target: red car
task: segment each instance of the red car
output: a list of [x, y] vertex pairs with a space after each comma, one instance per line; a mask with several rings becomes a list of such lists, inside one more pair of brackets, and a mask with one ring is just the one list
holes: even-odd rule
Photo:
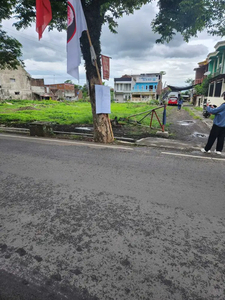
[[178, 98], [176, 97], [170, 97], [168, 100], [168, 105], [178, 105]]

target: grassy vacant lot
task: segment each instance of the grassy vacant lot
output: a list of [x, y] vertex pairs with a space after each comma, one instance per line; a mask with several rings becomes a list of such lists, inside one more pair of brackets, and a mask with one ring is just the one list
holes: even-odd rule
[[[90, 102], [69, 102], [67, 101], [61, 102], [49, 100], [42, 101], [24, 100], [11, 100], [4, 103], [0, 103], [0, 124], [25, 124], [37, 121], [50, 122], [62, 125], [81, 124], [92, 124], [92, 115]], [[132, 115], [158, 107], [143, 103], [112, 103], [110, 118], [113, 119], [117, 116], [118, 120], [121, 118], [125, 118]], [[150, 117], [147, 117], [141, 124], [149, 126], [150, 121]], [[162, 118], [163, 109], [156, 110], [161, 122]], [[153, 127], [155, 128], [159, 128], [159, 124], [154, 116]], [[144, 114], [131, 119], [138, 121], [144, 116]], [[170, 110], [169, 106], [167, 110]]]

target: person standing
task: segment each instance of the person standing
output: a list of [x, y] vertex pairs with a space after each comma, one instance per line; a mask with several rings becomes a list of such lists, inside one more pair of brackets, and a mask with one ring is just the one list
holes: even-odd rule
[[[213, 125], [209, 135], [208, 141], [205, 147], [200, 150], [204, 153], [208, 153], [212, 152], [210, 151], [216, 139], [217, 139], [217, 142], [215, 152], [217, 154], [221, 154], [222, 151], [224, 146], [225, 130], [225, 102], [218, 106], [220, 107], [215, 108], [211, 105], [207, 107], [207, 111], [211, 114], [214, 114], [215, 116], [213, 123]], [[223, 96], [223, 100], [225, 101], [225, 92], [221, 95]]]
[[182, 100], [180, 92], [178, 94], [178, 111], [180, 111], [183, 103], [183, 100]]

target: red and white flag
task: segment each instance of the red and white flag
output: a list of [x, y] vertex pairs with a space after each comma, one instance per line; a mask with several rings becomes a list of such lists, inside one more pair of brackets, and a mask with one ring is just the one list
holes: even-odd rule
[[52, 14], [51, 5], [49, 0], [36, 0], [36, 31], [37, 31], [39, 36], [39, 40], [40, 40], [45, 29], [51, 20], [52, 18]]
[[81, 58], [80, 39], [81, 36], [83, 31], [87, 30], [87, 26], [86, 21], [80, 0], [70, 0], [69, 2], [68, 0], [67, 11], [67, 21], [68, 25], [67, 30], [67, 73], [79, 80], [79, 70], [78, 68], [81, 62]]
[[103, 79], [109, 80], [110, 70], [110, 57], [109, 57], [102, 55], [101, 54], [102, 63], [103, 75]]

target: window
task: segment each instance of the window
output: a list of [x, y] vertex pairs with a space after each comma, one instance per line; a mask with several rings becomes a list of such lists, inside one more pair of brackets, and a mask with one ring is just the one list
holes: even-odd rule
[[130, 89], [130, 85], [129, 84], [125, 84], [125, 91], [129, 91]]
[[15, 82], [15, 78], [10, 78], [10, 82]]
[[149, 87], [149, 91], [152, 91], [153, 89], [153, 85], [150, 85]]
[[217, 83], [216, 81], [215, 95], [213, 96], [217, 97], [220, 97], [221, 95], [222, 81], [218, 81]]
[[130, 91], [131, 89], [131, 84], [127, 84], [127, 91]]
[[15, 95], [19, 95], [21, 93], [19, 92], [15, 92]]
[[209, 96], [213, 96], [214, 83], [211, 83], [209, 89]]

